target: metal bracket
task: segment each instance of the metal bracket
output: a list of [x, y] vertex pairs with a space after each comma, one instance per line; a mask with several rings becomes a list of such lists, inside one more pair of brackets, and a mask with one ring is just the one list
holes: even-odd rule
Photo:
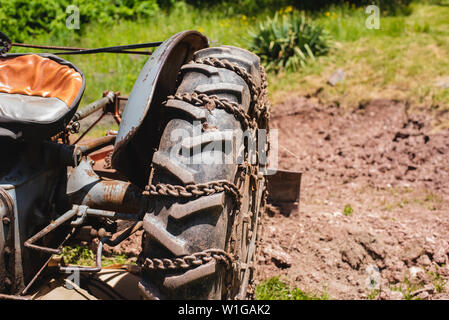
[[79, 226], [83, 224], [87, 216], [87, 211], [89, 208], [90, 207], [83, 205], [81, 205], [77, 207], [77, 219], [71, 222], [71, 225], [75, 227]]

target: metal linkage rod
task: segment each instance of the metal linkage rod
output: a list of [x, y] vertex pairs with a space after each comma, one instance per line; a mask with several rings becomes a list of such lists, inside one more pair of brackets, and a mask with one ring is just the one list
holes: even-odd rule
[[87, 208], [86, 206], [82, 206], [74, 205], [71, 210], [68, 211], [60, 217], [32, 237], [25, 241], [24, 245], [28, 248], [53, 254], [61, 254], [62, 252], [61, 248], [56, 249], [37, 245], [35, 243], [40, 239], [63, 224], [76, 217], [79, 217], [74, 221], [72, 223], [73, 226], [80, 226], [88, 215], [96, 217], [100, 217], [107, 218], [115, 220], [119, 219], [124, 220], [139, 221], [141, 220], [141, 216], [135, 214], [114, 212], [110, 211], [100, 210]]
[[73, 122], [78, 121], [85, 118], [95, 112], [101, 109], [106, 107], [109, 103], [113, 103], [115, 99], [115, 93], [111, 91], [103, 98], [89, 104], [78, 111], [75, 114], [72, 119]]

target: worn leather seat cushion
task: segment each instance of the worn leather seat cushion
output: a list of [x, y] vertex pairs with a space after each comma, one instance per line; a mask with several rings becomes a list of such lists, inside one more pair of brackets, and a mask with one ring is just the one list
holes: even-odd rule
[[61, 118], [69, 109], [66, 103], [54, 97], [46, 98], [35, 96], [29, 96], [21, 94], [9, 94], [0, 92], [0, 116], [6, 119], [15, 120], [26, 122], [37, 122], [46, 123], [51, 122], [55, 119]]
[[4, 127], [15, 132], [25, 132], [29, 135], [40, 138], [54, 134], [63, 129], [75, 112], [84, 89], [84, 78], [81, 72], [67, 61], [52, 55], [43, 55], [28, 54], [24, 55], [10, 55], [0, 59], [0, 127]]

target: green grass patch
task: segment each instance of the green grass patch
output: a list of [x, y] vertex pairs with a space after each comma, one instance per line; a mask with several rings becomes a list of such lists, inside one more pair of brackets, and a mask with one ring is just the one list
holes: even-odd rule
[[[85, 246], [80, 245], [76, 245], [75, 247], [68, 246], [64, 247], [61, 255], [66, 265], [96, 266], [96, 260], [95, 254], [92, 250]], [[102, 256], [102, 267], [105, 267], [116, 264], [130, 264], [126, 255], [124, 254], [119, 254], [108, 257]]]
[[304, 292], [298, 288], [292, 288], [287, 284], [279, 279], [279, 277], [274, 277], [258, 285], [256, 289], [256, 300], [327, 300], [329, 299], [326, 292], [325, 292], [318, 296], [319, 295]]
[[[378, 98], [410, 101], [412, 106], [421, 107], [436, 114], [434, 125], [438, 128], [449, 128], [449, 90], [435, 85], [449, 76], [449, 38], [446, 33], [449, 28], [449, 5], [423, 3], [412, 3], [410, 14], [393, 16], [381, 13], [379, 30], [368, 30], [365, 25], [367, 17], [363, 7], [358, 8], [346, 5], [337, 5], [323, 11], [308, 13], [313, 22], [324, 27], [333, 39], [334, 46], [327, 56], [316, 57], [299, 70], [292, 72], [269, 73], [269, 94], [274, 105], [290, 95], [310, 95], [323, 88], [316, 97], [324, 104], [337, 102], [340, 107], [349, 108], [358, 106], [359, 102]], [[162, 10], [152, 18], [141, 17], [131, 20], [123, 19], [107, 25], [96, 23], [83, 24], [81, 37], [77, 31], [65, 29], [56, 34], [42, 34], [25, 40], [32, 43], [75, 46], [91, 48], [163, 40], [182, 30], [194, 29], [204, 33], [210, 40], [212, 46], [223, 44], [249, 48], [251, 44], [249, 30], [255, 29], [269, 16], [273, 16], [274, 12], [261, 12], [252, 16], [221, 11], [213, 8], [195, 8], [179, 1], [169, 12]], [[86, 76], [87, 87], [81, 106], [100, 98], [104, 90], [119, 91], [123, 94], [129, 94], [136, 79], [147, 58], [142, 56], [106, 54], [65, 57], [81, 68]], [[328, 78], [340, 67], [346, 74], [345, 80], [333, 87], [326, 84]], [[15, 52], [24, 52], [29, 50], [14, 47]], [[286, 10], [279, 10], [278, 15], [283, 16]]]

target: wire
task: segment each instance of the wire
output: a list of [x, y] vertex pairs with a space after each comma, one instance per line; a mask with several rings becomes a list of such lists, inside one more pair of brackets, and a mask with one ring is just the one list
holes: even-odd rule
[[129, 49], [150, 48], [159, 46], [163, 42], [147, 42], [149, 43], [134, 44], [97, 48], [92, 49], [72, 47], [56, 46], [39, 45], [20, 43], [12, 43], [12, 46], [40, 49], [63, 50], [68, 50], [66, 51], [52, 53], [58, 55], [88, 54], [101, 53], [117, 53], [140, 54], [151, 55], [151, 52], [143, 51], [128, 51]]

